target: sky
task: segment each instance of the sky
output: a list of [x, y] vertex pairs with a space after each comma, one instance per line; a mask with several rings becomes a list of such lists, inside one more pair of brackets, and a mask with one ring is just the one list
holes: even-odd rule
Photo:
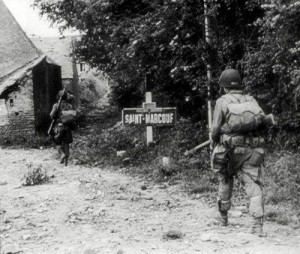
[[[43, 37], [47, 37], [60, 36], [59, 32], [57, 27], [50, 27], [51, 23], [46, 17], [40, 17], [37, 9], [32, 9], [31, 5], [35, 0], [3, 0], [6, 5], [27, 35], [30, 37], [34, 36]], [[74, 32], [69, 31], [64, 33], [64, 35], [76, 34]]]

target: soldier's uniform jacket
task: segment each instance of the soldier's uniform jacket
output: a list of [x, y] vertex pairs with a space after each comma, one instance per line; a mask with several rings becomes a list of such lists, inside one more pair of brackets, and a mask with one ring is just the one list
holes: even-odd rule
[[54, 132], [55, 134], [54, 139], [57, 144], [66, 143], [71, 143], [73, 142], [73, 138], [72, 133], [68, 125], [62, 123], [61, 114], [62, 111], [72, 110], [73, 108], [73, 106], [65, 101], [62, 101], [60, 107], [58, 107], [58, 103], [55, 103], [50, 114], [50, 116], [52, 119], [56, 119], [56, 124], [54, 128]]

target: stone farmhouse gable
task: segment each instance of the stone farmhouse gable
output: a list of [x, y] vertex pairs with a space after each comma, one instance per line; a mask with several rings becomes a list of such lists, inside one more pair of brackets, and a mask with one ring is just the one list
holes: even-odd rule
[[62, 88], [61, 79], [61, 67], [37, 48], [34, 45], [26, 35], [5, 5], [2, 0], [0, 0], [0, 95], [0, 138], [19, 136], [27, 137], [29, 135], [33, 135], [39, 132], [46, 132], [50, 122], [49, 113], [56, 100], [56, 94]]

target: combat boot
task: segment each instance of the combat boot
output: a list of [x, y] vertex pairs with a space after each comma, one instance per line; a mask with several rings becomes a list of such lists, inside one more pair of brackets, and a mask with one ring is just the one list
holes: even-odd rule
[[61, 147], [60, 145], [58, 148], [58, 150], [60, 157], [60, 164], [63, 164], [65, 159], [65, 154], [62, 148]]
[[218, 204], [220, 215], [218, 218], [218, 220], [222, 226], [227, 226], [228, 224], [228, 210], [229, 210], [231, 206], [231, 202], [230, 200], [226, 201], [225, 201], [218, 200]]
[[220, 214], [219, 221], [222, 227], [223, 226], [227, 226], [228, 224], [228, 212], [226, 211], [220, 211]]
[[256, 235], [260, 237], [264, 236], [263, 229], [263, 218], [261, 217], [257, 218], [253, 218], [253, 222], [251, 230], [251, 234], [252, 234]]
[[65, 154], [62, 154], [60, 160], [61, 158], [60, 163], [60, 164], [64, 164], [66, 162], [66, 158]]
[[68, 166], [68, 156], [66, 156], [64, 160], [65, 166]]

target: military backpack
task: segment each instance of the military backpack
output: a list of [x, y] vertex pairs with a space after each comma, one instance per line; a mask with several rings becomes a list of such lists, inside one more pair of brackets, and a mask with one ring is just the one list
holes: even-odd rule
[[228, 114], [227, 114], [225, 122], [226, 128], [230, 130], [231, 133], [242, 133], [254, 131], [262, 124], [264, 119], [264, 115], [263, 111], [256, 101], [252, 97], [248, 95], [244, 95], [242, 98], [238, 98], [231, 94], [227, 94], [223, 96], [229, 102], [227, 106], [228, 110]]

